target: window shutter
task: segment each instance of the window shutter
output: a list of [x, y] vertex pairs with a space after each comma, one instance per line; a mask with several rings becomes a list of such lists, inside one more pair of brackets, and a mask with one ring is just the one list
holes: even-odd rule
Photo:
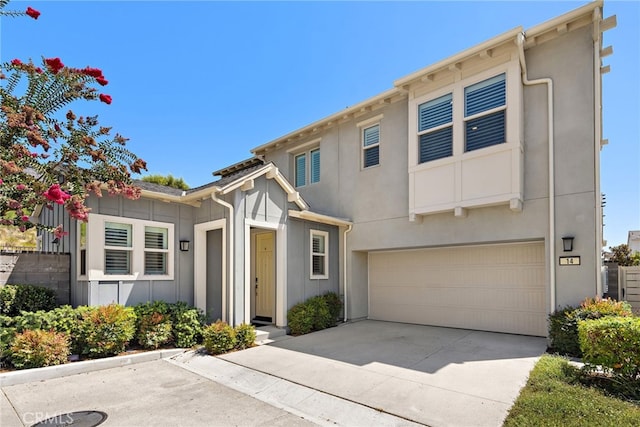
[[367, 147], [371, 145], [379, 143], [379, 125], [377, 125], [363, 130], [363, 143], [364, 147]]
[[118, 250], [110, 250], [106, 249], [105, 252], [105, 274], [130, 274], [130, 251]]
[[167, 273], [166, 263], [167, 255], [165, 252], [145, 252], [145, 274], [152, 275], [161, 275]]
[[110, 223], [108, 221], [105, 225], [105, 246], [131, 247], [131, 225], [127, 224]]
[[506, 88], [505, 73], [464, 88], [465, 89], [465, 118], [506, 104]]
[[316, 149], [316, 150], [311, 151], [310, 155], [311, 159], [310, 172], [311, 172], [310, 177], [310, 182], [315, 183], [320, 181], [320, 150]]
[[372, 166], [378, 165], [379, 163], [379, 146], [375, 146], [373, 147], [367, 148], [364, 152], [364, 167], [366, 168]]
[[166, 228], [152, 227], [145, 227], [145, 249], [167, 249], [168, 231]]
[[452, 94], [448, 94], [443, 96], [419, 105], [418, 111], [419, 131], [424, 131], [439, 126], [452, 122]]
[[419, 163], [422, 163], [447, 157], [452, 156], [452, 127], [447, 127], [434, 132], [424, 134], [419, 137]]
[[505, 111], [498, 111], [498, 112], [467, 121], [465, 126], [466, 138], [466, 152], [499, 144], [504, 143], [506, 139], [505, 134]]
[[295, 159], [295, 186], [297, 187], [305, 185], [306, 177], [306, 154], [300, 154]]

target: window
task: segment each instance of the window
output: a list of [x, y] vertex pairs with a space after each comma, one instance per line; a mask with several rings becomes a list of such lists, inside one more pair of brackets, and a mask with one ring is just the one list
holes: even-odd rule
[[295, 186], [298, 187], [306, 185], [306, 152], [295, 157]]
[[167, 275], [168, 242], [168, 228], [145, 226], [145, 240], [144, 269], [146, 275]]
[[320, 181], [320, 149], [315, 149], [310, 152], [311, 161], [310, 174], [310, 183], [316, 183]]
[[[316, 183], [320, 181], [320, 149], [316, 148], [308, 152], [296, 155], [294, 159], [295, 176], [294, 179], [296, 188], [306, 185], [307, 183]], [[307, 158], [310, 161], [307, 163]]]
[[[459, 86], [452, 92], [418, 105], [417, 111], [418, 151], [418, 164], [453, 156], [454, 141], [461, 139], [464, 131], [464, 153], [506, 142], [506, 73], [501, 74], [465, 87]], [[455, 114], [460, 114], [464, 121], [464, 128], [459, 128], [453, 124], [453, 118]], [[464, 102], [464, 111], [460, 112], [460, 103], [456, 104], [453, 99], [459, 99]], [[460, 130], [459, 136], [454, 135]]]
[[380, 124], [376, 124], [376, 125], [363, 129], [362, 134], [363, 162], [363, 168], [379, 165]]
[[92, 214], [86, 224], [79, 227], [79, 249], [78, 274], [85, 280], [173, 280], [176, 243], [174, 233], [174, 224], [169, 223], [103, 215], [99, 214]]
[[506, 142], [505, 131], [506, 101], [506, 88], [505, 73], [469, 86], [464, 89], [465, 107], [465, 151], [471, 151]]
[[419, 163], [426, 162], [452, 156], [453, 152], [453, 105], [452, 94], [450, 93], [419, 105], [418, 107]]
[[104, 230], [105, 258], [105, 274], [131, 274], [132, 231], [132, 225], [112, 222], [106, 222]]
[[79, 274], [84, 277], [87, 273], [86, 264], [87, 232], [87, 222], [79, 222], [79, 230], [80, 228], [79, 237], [80, 241], [79, 244], [79, 248], [80, 252], [79, 257]]
[[310, 236], [311, 236], [310, 260], [311, 270], [310, 279], [328, 279], [328, 233], [326, 232], [315, 230], [311, 230]]

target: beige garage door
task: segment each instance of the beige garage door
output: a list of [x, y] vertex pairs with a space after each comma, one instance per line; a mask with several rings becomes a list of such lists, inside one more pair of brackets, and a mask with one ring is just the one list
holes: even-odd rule
[[381, 320], [482, 330], [541, 336], [547, 336], [544, 244], [540, 242], [441, 248], [385, 252], [370, 252], [369, 257], [369, 318]]

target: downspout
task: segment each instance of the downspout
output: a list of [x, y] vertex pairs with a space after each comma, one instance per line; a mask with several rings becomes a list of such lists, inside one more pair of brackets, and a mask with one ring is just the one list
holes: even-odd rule
[[[231, 326], [235, 325], [234, 318], [234, 258], [235, 260], [234, 251], [234, 209], [232, 205], [223, 200], [217, 198], [216, 193], [215, 192], [211, 194], [211, 199], [215, 202], [228, 209], [229, 211], [229, 240], [228, 244], [229, 258], [228, 256], [229, 261], [228, 286], [229, 290], [228, 295], [229, 308], [228, 313], [229, 313], [227, 321]], [[227, 302], [223, 299], [223, 305]]]
[[347, 313], [348, 301], [348, 288], [347, 284], [348, 282], [347, 265], [348, 265], [347, 258], [347, 235], [352, 229], [353, 225], [349, 224], [343, 234], [343, 246], [344, 250], [343, 259], [343, 272], [344, 294], [344, 322], [346, 323], [348, 319]]
[[548, 102], [548, 160], [549, 168], [548, 172], [549, 178], [549, 258], [550, 302], [550, 312], [555, 311], [556, 299], [555, 244], [555, 182], [554, 159], [554, 141], [553, 82], [551, 78], [544, 78], [532, 80], [528, 80], [524, 51], [525, 34], [523, 32], [518, 35], [517, 39], [523, 84], [530, 85], [547, 84]]
[[600, 51], [601, 47], [601, 38], [599, 24], [601, 17], [600, 8], [595, 8], [593, 14], [593, 22], [594, 28], [593, 35], [594, 57], [594, 149], [595, 179], [594, 185], [595, 191], [596, 221], [596, 255], [595, 259], [599, 261], [596, 264], [596, 296], [603, 297], [602, 274], [602, 259], [603, 227], [601, 187], [600, 182], [600, 152], [602, 136], [602, 80]]

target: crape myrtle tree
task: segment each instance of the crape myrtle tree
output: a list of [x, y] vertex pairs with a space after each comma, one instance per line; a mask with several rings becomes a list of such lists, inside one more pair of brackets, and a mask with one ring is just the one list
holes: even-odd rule
[[[16, 58], [0, 64], [0, 225], [15, 225], [22, 231], [34, 227], [52, 232], [58, 237], [68, 234], [61, 227], [48, 227], [38, 224], [36, 214], [38, 206], [51, 209], [56, 204], [63, 205], [72, 218], [87, 222], [89, 210], [84, 203], [90, 194], [101, 197], [103, 192], [135, 199], [140, 196], [140, 189], [133, 185], [131, 175], [146, 170], [146, 163], [125, 147], [127, 139], [117, 133], [113, 134], [111, 128], [99, 125], [97, 116], [79, 115], [68, 109], [71, 103], [87, 101], [99, 101], [110, 105], [113, 99], [101, 89], [109, 83], [100, 69], [91, 67], [76, 68], [65, 64], [60, 58], [42, 58], [40, 63]], [[12, 11], [4, 10], [10, 0], [0, 0], [0, 16], [17, 17], [23, 16], [38, 19], [40, 12], [29, 7], [24, 11]]]

